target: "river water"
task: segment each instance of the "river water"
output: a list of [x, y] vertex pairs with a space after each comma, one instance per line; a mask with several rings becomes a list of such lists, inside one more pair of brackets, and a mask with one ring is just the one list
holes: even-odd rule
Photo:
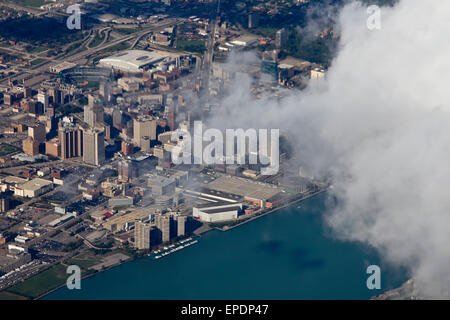
[[[202, 235], [198, 244], [189, 247], [157, 260], [147, 257], [132, 261], [82, 280], [80, 290], [68, 290], [65, 286], [47, 295], [42, 299], [366, 299], [402, 284], [408, 277], [402, 270], [390, 266], [383, 262], [374, 250], [362, 244], [337, 240], [323, 222], [322, 215], [325, 211], [326, 192], [226, 232], [214, 231]], [[367, 276], [366, 269], [371, 264], [379, 265], [381, 269], [381, 290], [369, 290], [366, 285]]]

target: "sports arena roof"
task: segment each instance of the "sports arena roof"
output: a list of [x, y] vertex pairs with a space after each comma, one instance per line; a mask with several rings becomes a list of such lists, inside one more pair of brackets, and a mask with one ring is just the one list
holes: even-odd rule
[[166, 57], [154, 51], [134, 50], [126, 50], [106, 58], [104, 58], [99, 61], [100, 65], [106, 66], [125, 71], [136, 72], [141, 71], [144, 67], [161, 61]]

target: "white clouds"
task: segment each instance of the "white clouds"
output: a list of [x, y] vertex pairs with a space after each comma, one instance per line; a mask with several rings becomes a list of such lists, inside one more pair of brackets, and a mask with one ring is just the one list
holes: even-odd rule
[[328, 221], [339, 236], [366, 242], [381, 250], [389, 260], [408, 266], [424, 293], [434, 296], [447, 289], [450, 282], [450, 140], [450, 67], [448, 55], [450, 48], [448, 37], [450, 33], [450, 1], [436, 0], [431, 3], [421, 0], [403, 0], [395, 8], [381, 8], [381, 30], [369, 31], [366, 26], [367, 12], [360, 4], [350, 4], [342, 10], [340, 20], [341, 40], [339, 52], [328, 73], [325, 88], [318, 90], [313, 88], [301, 93], [294, 93], [279, 103], [275, 101], [253, 101], [244, 87], [236, 86], [233, 95], [223, 101], [229, 108], [218, 118], [223, 127], [226, 117], [237, 127], [274, 127], [289, 131], [295, 142], [303, 165], [313, 169], [315, 173], [332, 172], [341, 206], [328, 215]]

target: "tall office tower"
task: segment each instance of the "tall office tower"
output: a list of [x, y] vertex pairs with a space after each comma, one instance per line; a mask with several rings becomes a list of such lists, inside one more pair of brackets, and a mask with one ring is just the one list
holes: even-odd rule
[[79, 157], [83, 155], [83, 132], [78, 126], [71, 124], [64, 124], [63, 122], [59, 122], [58, 134], [61, 147], [61, 159], [66, 159], [74, 157]]
[[254, 28], [258, 27], [259, 23], [259, 14], [257, 13], [252, 13], [248, 15], [248, 28]]
[[99, 92], [105, 102], [107, 103], [111, 102], [112, 89], [111, 88], [111, 82], [108, 80], [104, 80], [106, 81], [102, 81], [100, 85]]
[[132, 143], [126, 141], [122, 141], [121, 146], [121, 152], [125, 155], [129, 155], [133, 154], [134, 146]]
[[123, 122], [122, 117], [122, 113], [118, 108], [114, 108], [113, 113], [112, 112], [113, 125], [116, 129], [121, 130], [122, 128], [122, 124]]
[[48, 89], [48, 94], [51, 99], [51, 103], [56, 104], [56, 105], [61, 104], [62, 100], [61, 90], [60, 92], [58, 88], [52, 88]]
[[33, 138], [33, 140], [39, 143], [41, 143], [45, 142], [46, 138], [46, 130], [45, 125], [41, 123], [37, 123], [37, 124], [28, 127], [28, 136]]
[[103, 130], [89, 128], [84, 130], [83, 131], [83, 161], [90, 164], [95, 165], [100, 165], [104, 163], [105, 159], [105, 151], [104, 142], [105, 134]]
[[33, 88], [24, 86], [23, 88], [24, 98], [28, 98], [32, 97], [32, 89]]
[[43, 106], [43, 112], [44, 114], [49, 105], [49, 96], [45, 91], [40, 89], [38, 93], [37, 98], [38, 102], [41, 102]]
[[0, 197], [0, 212], [7, 212], [10, 208], [10, 199], [3, 195], [3, 196]]
[[135, 248], [140, 250], [149, 249], [150, 249], [151, 245], [151, 226], [150, 224], [139, 221], [138, 220], [135, 224], [134, 236], [135, 240]]
[[104, 120], [104, 113], [103, 104], [100, 98], [95, 96], [89, 95], [88, 98], [88, 103], [89, 104], [84, 107], [84, 122], [86, 122], [90, 127], [94, 127], [96, 123], [103, 122]]
[[119, 181], [121, 181], [128, 182], [129, 180], [138, 176], [138, 169], [135, 165], [133, 161], [129, 161], [125, 160], [124, 161], [120, 161], [118, 164], [118, 177]]
[[152, 117], [148, 116], [141, 116], [134, 120], [133, 125], [133, 135], [135, 143], [144, 151], [150, 151], [151, 142], [157, 139], [156, 131], [157, 127], [157, 120]]
[[283, 47], [287, 43], [288, 37], [288, 35], [286, 29], [282, 28], [276, 32], [275, 44], [278, 49]]
[[185, 236], [186, 217], [187, 216], [182, 216], [178, 215], [177, 218], [177, 236], [179, 237], [181, 236]]
[[53, 118], [55, 115], [55, 110], [54, 106], [49, 106], [46, 111], [47, 118], [48, 117]]
[[167, 117], [168, 125], [170, 129], [170, 131], [172, 131], [176, 130], [175, 125], [175, 107], [174, 105], [170, 105], [169, 108]]
[[39, 154], [39, 142], [35, 141], [32, 137], [28, 136], [22, 143], [22, 148], [24, 153], [31, 156], [35, 156], [35, 155]]

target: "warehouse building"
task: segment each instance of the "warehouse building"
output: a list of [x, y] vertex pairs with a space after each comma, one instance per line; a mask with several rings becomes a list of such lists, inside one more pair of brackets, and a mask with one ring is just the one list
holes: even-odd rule
[[31, 198], [39, 196], [53, 189], [53, 185], [52, 181], [50, 181], [43, 179], [39, 178], [35, 178], [34, 180], [28, 181], [24, 183], [19, 186], [15, 187], [14, 193], [16, 196], [25, 197]]
[[234, 220], [238, 218], [238, 216], [242, 210], [242, 203], [233, 203], [222, 201], [224, 202], [213, 203], [209, 203], [195, 206], [193, 209], [193, 217], [201, 221], [206, 222], [216, 222]]

